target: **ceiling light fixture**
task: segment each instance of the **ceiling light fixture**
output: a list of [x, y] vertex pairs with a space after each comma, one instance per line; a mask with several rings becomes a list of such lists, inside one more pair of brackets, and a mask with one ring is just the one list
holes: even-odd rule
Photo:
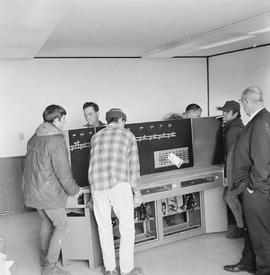
[[[216, 37], [216, 42], [209, 42], [209, 44], [202, 45], [202, 40], [206, 40], [212, 38], [214, 36], [220, 36], [219, 34], [225, 33], [226, 34], [235, 35], [235, 28], [239, 28], [244, 27], [244, 24], [252, 24], [249, 26], [255, 26], [264, 19], [269, 20], [270, 12], [268, 10], [267, 12], [232, 23], [201, 34], [197, 35], [169, 44], [166, 46], [149, 51], [144, 53], [141, 57], [170, 57], [183, 54], [183, 52], [187, 52], [191, 53], [200, 50], [214, 48], [220, 46], [226, 45], [251, 38], [254, 38], [257, 34], [270, 32], [270, 26], [246, 33], [244, 29], [241, 34], [238, 31], [238, 36], [233, 37], [226, 39], [220, 40]], [[264, 26], [269, 26], [269, 21], [265, 22]], [[177, 55], [177, 51], [181, 53]], [[182, 50], [185, 49], [185, 51]]]
[[241, 36], [230, 39], [225, 40], [216, 42], [217, 43], [214, 43], [198, 47], [201, 49], [208, 49], [221, 46], [233, 43], [244, 40], [254, 37], [253, 35], [244, 35], [246, 36]]
[[270, 27], [265, 27], [267, 28], [264, 28], [254, 31], [247, 33], [251, 35], [257, 34], [260, 34], [270, 32]]

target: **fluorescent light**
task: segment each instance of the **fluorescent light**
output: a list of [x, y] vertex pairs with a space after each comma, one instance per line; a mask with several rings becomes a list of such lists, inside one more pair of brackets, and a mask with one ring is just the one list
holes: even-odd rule
[[264, 28], [254, 31], [247, 33], [251, 35], [265, 33], [267, 32], [270, 32], [270, 27], [266, 27], [268, 28]]
[[240, 41], [248, 39], [254, 37], [253, 35], [244, 35], [246, 36], [242, 36], [229, 39], [210, 44], [204, 46], [200, 46], [200, 49], [207, 49], [221, 46], [229, 44]]

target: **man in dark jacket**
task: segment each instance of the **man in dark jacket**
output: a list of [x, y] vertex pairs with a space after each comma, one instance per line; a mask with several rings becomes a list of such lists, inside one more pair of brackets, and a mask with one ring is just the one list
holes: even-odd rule
[[228, 231], [226, 235], [227, 238], [239, 238], [243, 236], [244, 231], [244, 227], [242, 215], [242, 207], [240, 202], [238, 196], [242, 191], [241, 189], [237, 189], [237, 192], [231, 192], [230, 187], [232, 184], [232, 166], [234, 165], [231, 157], [234, 145], [239, 135], [242, 131], [244, 127], [242, 120], [241, 121], [240, 104], [237, 102], [232, 100], [225, 102], [224, 106], [217, 108], [223, 112], [223, 128], [224, 144], [225, 162], [226, 186], [224, 192], [224, 198], [229, 207], [228, 208]]
[[252, 261], [256, 263], [256, 275], [270, 275], [270, 113], [264, 108], [263, 93], [259, 88], [254, 86], [245, 89], [241, 96], [241, 102], [245, 112], [250, 118], [250, 119], [243, 132], [239, 137], [235, 147], [234, 156], [234, 166], [233, 173], [234, 183], [233, 188], [239, 188], [240, 184], [244, 187], [243, 196], [243, 208], [252, 247], [254, 253], [253, 258], [243, 265], [241, 260], [237, 265], [228, 266], [232, 272], [241, 271], [246, 271], [253, 272], [255, 267]]
[[68, 223], [65, 210], [65, 207], [68, 196], [78, 196], [79, 192], [79, 187], [74, 180], [68, 158], [68, 154], [63, 132], [61, 131], [65, 122], [66, 111], [61, 106], [55, 105], [49, 105], [43, 113], [44, 122], [38, 127], [35, 133], [28, 142], [26, 159], [22, 182], [24, 200], [26, 205], [30, 207], [36, 208], [41, 217], [41, 230], [40, 234], [41, 242], [41, 256], [47, 256], [40, 265], [45, 265], [43, 269], [43, 275], [66, 275], [70, 274], [56, 265], [62, 245], [63, 240], [66, 234]]

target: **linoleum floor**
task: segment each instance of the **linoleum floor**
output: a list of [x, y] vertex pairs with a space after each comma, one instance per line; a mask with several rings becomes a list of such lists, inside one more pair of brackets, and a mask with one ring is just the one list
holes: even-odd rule
[[[243, 239], [232, 240], [225, 238], [225, 233], [211, 233], [165, 245], [158, 247], [135, 253], [135, 265], [143, 268], [144, 275], [223, 275], [230, 275], [230, 273], [223, 270], [223, 265], [236, 263], [240, 258], [243, 245]], [[4, 216], [0, 216], [0, 235], [5, 235], [8, 256], [8, 260], [16, 260], [11, 269], [12, 275], [41, 275], [41, 269], [38, 256], [40, 219], [36, 212], [28, 212], [30, 213], [13, 214]], [[74, 275], [97, 275], [102, 274], [99, 267], [90, 271], [86, 261], [70, 261], [67, 269]], [[242, 271], [241, 275], [248, 274]]]

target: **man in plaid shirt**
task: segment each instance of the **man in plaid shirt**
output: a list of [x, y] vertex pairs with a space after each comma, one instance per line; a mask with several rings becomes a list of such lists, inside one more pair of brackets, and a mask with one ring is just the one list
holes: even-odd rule
[[108, 125], [93, 136], [91, 142], [91, 152], [89, 170], [89, 182], [91, 186], [93, 201], [94, 213], [97, 221], [106, 275], [116, 274], [116, 266], [112, 225], [111, 216], [111, 207], [112, 207], [119, 221], [119, 229], [121, 237], [120, 248], [120, 266], [121, 274], [136, 275], [141, 273], [141, 268], [134, 268], [134, 241], [135, 237], [134, 218], [134, 207], [138, 207], [141, 203], [140, 180], [140, 169], [137, 144], [135, 136], [128, 130], [124, 128], [127, 117], [121, 109], [113, 108], [106, 113], [106, 120]]

